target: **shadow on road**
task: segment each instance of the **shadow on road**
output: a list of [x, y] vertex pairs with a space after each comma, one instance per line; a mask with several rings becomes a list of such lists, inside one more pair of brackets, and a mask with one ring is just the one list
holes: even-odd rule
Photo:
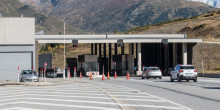
[[204, 87], [202, 88], [209, 89], [220, 89], [220, 87]]

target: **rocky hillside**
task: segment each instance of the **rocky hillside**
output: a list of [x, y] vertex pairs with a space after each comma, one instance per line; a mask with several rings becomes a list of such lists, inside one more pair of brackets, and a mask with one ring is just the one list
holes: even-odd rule
[[40, 11], [50, 16], [53, 16], [59, 19], [63, 19], [65, 17], [70, 25], [76, 27], [80, 28], [80, 29], [91, 33], [93, 32], [98, 33], [102, 33], [118, 31], [122, 32], [135, 27], [147, 25], [152, 24], [156, 24], [161, 22], [168, 21], [180, 18], [186, 18], [199, 15], [214, 10], [214, 8], [203, 3], [195, 2], [191, 2], [184, 0], [52, 0], [53, 2], [50, 0], [38, 0], [20, 0], [25, 3], [29, 4]]
[[220, 0], [187, 0], [190, 1], [197, 2], [201, 2], [209, 5], [217, 8], [220, 8]]
[[202, 38], [209, 41], [218, 40], [220, 39], [220, 10], [216, 10], [203, 15], [190, 18], [186, 19], [180, 19], [168, 22], [163, 22], [159, 24], [146, 26], [140, 27], [135, 28], [130, 30], [124, 33], [135, 33], [144, 34], [142, 33], [148, 34], [159, 33], [163, 34], [182, 33], [186, 33], [189, 38]]
[[[44, 30], [45, 34], [58, 34], [63, 32], [63, 21], [60, 20], [53, 17], [50, 17], [34, 10], [28, 5], [20, 3], [18, 0], [0, 0], [0, 12], [3, 18], [4, 17], [21, 17], [23, 15], [25, 17], [35, 17], [36, 19], [36, 31]], [[68, 33], [82, 33], [84, 32], [79, 29], [75, 28], [69, 25], [68, 24], [67, 29]]]

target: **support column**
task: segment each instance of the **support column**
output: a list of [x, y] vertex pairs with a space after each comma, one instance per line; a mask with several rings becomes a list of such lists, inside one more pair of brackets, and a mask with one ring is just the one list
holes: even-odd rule
[[117, 43], [115, 43], [115, 49], [114, 47], [115, 51], [115, 55], [117, 55]]
[[132, 65], [133, 67], [132, 62], [132, 55], [133, 57], [132, 52], [133, 52], [132, 48], [132, 44], [130, 42], [129, 45], [129, 55], [128, 68], [130, 75], [134, 76], [133, 75], [133, 68]]
[[[99, 44], [99, 56], [101, 59], [102, 54], [101, 56], [101, 49], [102, 47], [100, 42]], [[101, 66], [101, 65], [100, 64], [100, 66]]]
[[187, 65], [187, 43], [182, 43], [182, 49], [183, 61], [183, 65]]
[[109, 43], [109, 72], [111, 75], [111, 63], [112, 59], [111, 61], [112, 54], [112, 52], [111, 49], [112, 51], [111, 44], [112, 43]]
[[164, 47], [164, 74], [167, 74], [168, 64], [168, 47], [169, 49], [168, 45]]
[[106, 55], [106, 44], [105, 42], [103, 47], [104, 57], [104, 70], [105, 76], [108, 70], [107, 68]]
[[95, 55], [97, 55], [97, 43], [95, 43]]
[[136, 75], [141, 75], [142, 74], [141, 67], [142, 64], [141, 60], [142, 62], [141, 55], [141, 43], [137, 43], [137, 68]]
[[176, 43], [173, 43], [173, 69], [177, 64], [177, 47]]
[[121, 55], [125, 54], [124, 53], [124, 49], [125, 45], [123, 42], [123, 46], [121, 48]]
[[91, 53], [93, 56], [93, 43], [91, 43]]

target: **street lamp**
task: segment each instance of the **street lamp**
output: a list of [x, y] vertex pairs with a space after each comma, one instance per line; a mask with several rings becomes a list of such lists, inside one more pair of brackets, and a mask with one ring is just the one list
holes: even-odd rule
[[66, 18], [64, 16], [64, 69], [63, 73], [64, 71], [63, 76], [64, 80], [65, 78], [65, 30], [66, 32], [65, 27], [65, 20]]

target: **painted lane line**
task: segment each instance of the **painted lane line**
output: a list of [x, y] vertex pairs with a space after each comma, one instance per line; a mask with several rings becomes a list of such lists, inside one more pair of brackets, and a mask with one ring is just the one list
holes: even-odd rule
[[87, 99], [85, 98], [94, 99], [98, 99], [113, 100], [111, 99], [118, 100], [133, 101], [147, 102], [151, 101], [158, 102], [166, 102], [162, 100], [157, 100], [150, 98], [146, 99], [148, 98], [142, 99], [137, 99], [131, 98], [133, 99], [123, 98], [110, 98], [106, 96], [107, 97], [100, 97], [86, 96], [71, 96], [67, 95], [69, 96], [61, 95], [63, 96], [53, 95], [46, 95], [32, 94], [26, 94], [23, 96], [33, 96], [31, 97], [35, 96], [40, 97], [45, 97], [43, 98], [48, 97], [53, 97], [68, 98], [83, 98]]
[[[73, 90], [59, 90], [45, 89], [35, 89], [34, 91], [49, 91], [62, 92], [82, 92], [95, 93], [103, 93], [100, 91], [93, 91], [87, 90], [87, 91]], [[32, 91], [34, 90], [32, 89], [25, 89], [22, 91]]]
[[[21, 102], [9, 103], [4, 103], [3, 105], [10, 105], [23, 104], [38, 105], [44, 106], [42, 105], [46, 106], [61, 107], [77, 108], [88, 109], [103, 110], [121, 110], [117, 108], [98, 107], [91, 106], [87, 106], [73, 105], [74, 104], [70, 105], [64, 104], [59, 104], [45, 103], [34, 102], [30, 102], [20, 101]], [[0, 104], [1, 105], [3, 104]]]
[[47, 92], [43, 91], [39, 93], [40, 92], [34, 91], [27, 91], [29, 92], [25, 92], [29, 94], [33, 93], [37, 94], [36, 93], [39, 95], [44, 94], [49, 94], [56, 95], [54, 94], [59, 95], [83, 95], [90, 96], [88, 95], [95, 96], [106, 96], [106, 95], [102, 93], [103, 94], [96, 94], [82, 93], [70, 93], [56, 92]]
[[17, 107], [12, 107], [14, 108], [10, 108], [0, 109], [3, 110], [44, 110], [42, 109], [35, 109], [29, 108]]
[[[90, 103], [100, 104], [113, 105], [117, 105], [119, 104], [109, 102], [105, 102], [95, 101], [91, 101], [77, 100], [62, 99], [58, 99], [44, 98], [33, 98], [25, 97], [25, 99], [38, 100], [47, 100], [52, 101], [56, 101], [60, 102], [58, 101], [69, 102], [75, 102]], [[160, 100], [148, 100], [144, 99], [146, 100], [142, 100], [140, 101], [154, 102], [160, 102], [161, 103], [166, 101]], [[142, 107], [145, 105], [136, 105], [138, 106], [142, 106]], [[135, 105], [129, 105], [132, 106], [137, 106]], [[117, 100], [121, 100], [119, 99], [114, 99]], [[128, 106], [127, 104], [126, 106]]]
[[[192, 110], [192, 109], [182, 105], [169, 100], [156, 96], [150, 94], [145, 92], [142, 92], [142, 93], [156, 98], [162, 100], [166, 101], [177, 106], [182, 108], [186, 110]], [[140, 92], [142, 91], [136, 90]]]
[[44, 95], [42, 94], [39, 96], [39, 94], [25, 94], [26, 96], [30, 96], [44, 97], [54, 97], [67, 98], [84, 98], [97, 99], [109, 99], [107, 100], [112, 99], [107, 97], [108, 96], [104, 97], [100, 97], [86, 96], [71, 96], [67, 95], [69, 96], [64, 95], [60, 96], [56, 95]]

